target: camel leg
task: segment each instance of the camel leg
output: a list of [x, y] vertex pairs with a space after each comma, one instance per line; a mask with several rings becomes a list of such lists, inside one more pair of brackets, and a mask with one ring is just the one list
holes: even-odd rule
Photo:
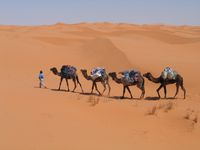
[[183, 83], [180, 84], [182, 85], [180, 85], [182, 90], [184, 91], [184, 100], [186, 97], [186, 90], [183, 85]]
[[136, 86], [142, 91], [140, 98], [141, 99], [143, 99], [145, 94], [145, 90], [143, 86], [142, 87], [139, 85]]
[[140, 99], [143, 99], [145, 94], [145, 89], [144, 88], [140, 89], [142, 90], [142, 95], [141, 93]]
[[93, 93], [94, 87], [94, 81], [92, 84], [91, 95]]
[[66, 82], [68, 90], [66, 91], [69, 91], [69, 86], [68, 79], [66, 77]]
[[77, 86], [75, 77], [73, 80], [74, 84], [74, 88], [72, 92], [74, 92]]
[[108, 89], [109, 89], [108, 96], [110, 96], [110, 94], [111, 88], [109, 83], [107, 81]]
[[104, 88], [104, 89], [102, 93], [103, 96], [103, 93], [104, 93], [106, 89], [106, 85], [105, 82], [101, 82]]
[[126, 88], [126, 86], [123, 86], [123, 94], [121, 98], [122, 99], [123, 99], [125, 94]]
[[96, 90], [99, 94], [101, 97], [101, 94], [97, 87], [97, 85], [95, 81], [94, 84]]
[[58, 90], [60, 90], [63, 78], [61, 78], [60, 81]]
[[80, 85], [82, 92], [83, 94], [84, 92], [82, 88], [82, 86], [79, 80], [78, 76], [76, 76], [77, 83]]
[[174, 96], [174, 98], [175, 98], [179, 91], [179, 83], [176, 83], [176, 92]]
[[161, 91], [159, 90], [163, 87], [162, 83], [159, 88], [157, 90], [158, 97], [161, 98], [159, 91]]
[[133, 97], [129, 87], [127, 86], [128, 91], [131, 97], [132, 100]]
[[166, 98], [166, 92], [167, 94], [166, 86], [165, 84], [164, 87], [164, 98]]

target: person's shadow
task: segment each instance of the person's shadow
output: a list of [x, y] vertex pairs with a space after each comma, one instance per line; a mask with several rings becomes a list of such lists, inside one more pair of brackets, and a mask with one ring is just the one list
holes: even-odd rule
[[42, 87], [42, 88], [38, 86], [34, 86], [34, 88], [43, 89], [50, 89], [47, 87]]

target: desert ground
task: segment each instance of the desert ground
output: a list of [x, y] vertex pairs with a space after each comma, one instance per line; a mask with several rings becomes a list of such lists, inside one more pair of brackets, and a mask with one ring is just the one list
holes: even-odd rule
[[[156, 150], [200, 150], [200, 70], [198, 69], [200, 64], [200, 27], [196, 26], [150, 25], [116, 24], [106, 23], [90, 23], [70, 24], [58, 23], [54, 25], [28, 26], [0, 26], [0, 66], [1, 70], [0, 77], [0, 150], [6, 150], [113, 150], [153, 149]], [[187, 91], [186, 99], [183, 99], [183, 92], [181, 88], [176, 99], [172, 99], [175, 92], [175, 85], [171, 85], [167, 86], [168, 93], [167, 94], [168, 99], [163, 99], [158, 100], [156, 90], [160, 86], [145, 79], [145, 88], [146, 92], [144, 100], [138, 100], [141, 92], [136, 86], [131, 87], [134, 99], [130, 99], [128, 92], [125, 99], [120, 99], [122, 92], [122, 85], [116, 83], [110, 79], [111, 89], [110, 97], [106, 96], [107, 92], [102, 96], [88, 94], [90, 93], [92, 82], [86, 80], [81, 73], [79, 69], [87, 69], [88, 71], [97, 66], [105, 67], [108, 72], [117, 72], [135, 68], [142, 73], [151, 72], [154, 76], [158, 77], [163, 69], [168, 66], [172, 67], [175, 70], [184, 78], [184, 85]], [[80, 81], [86, 94], [82, 94], [79, 86], [75, 93], [65, 91], [67, 88], [64, 80], [61, 91], [57, 91], [60, 78], [51, 73], [49, 69], [54, 66], [60, 69], [62, 65], [69, 65], [77, 66]], [[45, 75], [45, 83], [48, 89], [42, 89], [38, 88], [38, 75], [40, 70], [43, 70]], [[73, 87], [73, 83], [70, 79], [69, 83], [71, 91]], [[99, 90], [103, 90], [102, 84], [98, 84]], [[161, 94], [163, 98], [163, 88]]]

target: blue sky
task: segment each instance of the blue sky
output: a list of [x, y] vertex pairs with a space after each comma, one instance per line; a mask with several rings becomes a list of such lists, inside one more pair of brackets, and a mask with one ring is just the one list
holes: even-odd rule
[[145, 24], [155, 24], [159, 23], [181, 25], [200, 25], [200, 0], [0, 0], [0, 24], [23, 25], [33, 25], [54, 24], [58, 22], [70, 23], [89, 22], [111, 22], [118, 23], [122, 22], [126, 23]]

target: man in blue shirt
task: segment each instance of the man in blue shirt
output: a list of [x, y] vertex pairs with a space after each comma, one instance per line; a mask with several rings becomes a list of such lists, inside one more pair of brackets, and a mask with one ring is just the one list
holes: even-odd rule
[[39, 74], [39, 78], [40, 82], [39, 84], [39, 88], [43, 88], [41, 87], [46, 88], [47, 88], [44, 84], [44, 75], [42, 69]]

